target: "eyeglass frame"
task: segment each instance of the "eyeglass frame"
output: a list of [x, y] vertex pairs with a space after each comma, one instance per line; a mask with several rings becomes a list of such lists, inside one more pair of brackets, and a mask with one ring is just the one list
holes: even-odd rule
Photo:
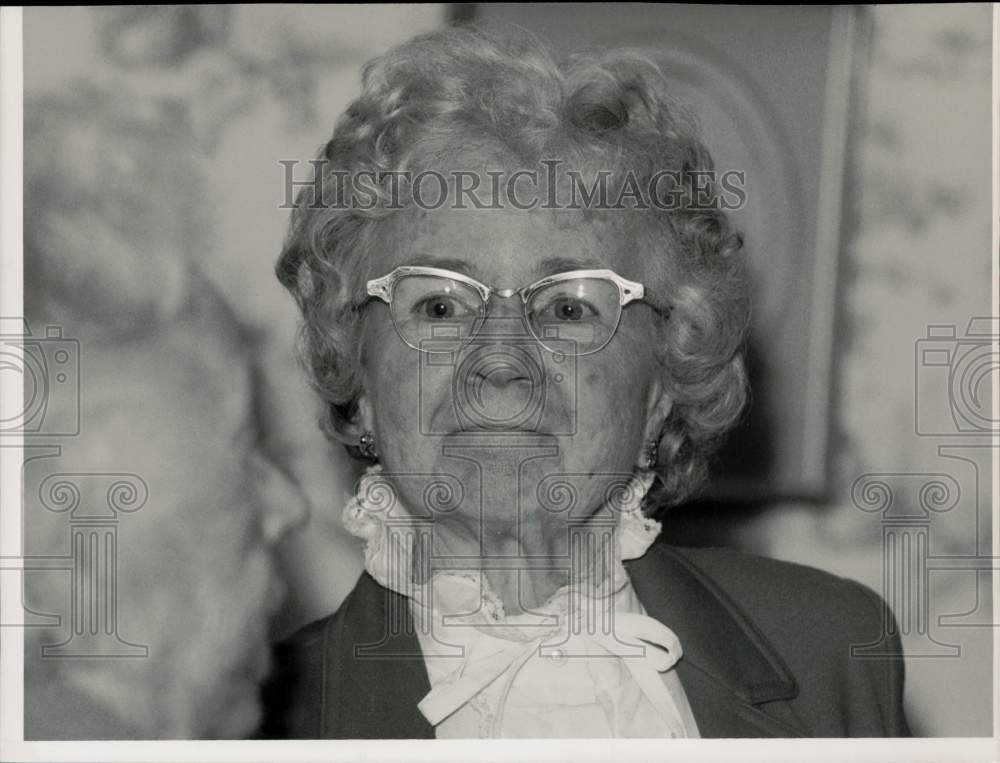
[[[519, 289], [500, 289], [486, 285], [474, 278], [452, 270], [428, 266], [403, 265], [378, 278], [370, 279], [366, 284], [367, 295], [385, 302], [391, 309], [394, 287], [399, 280], [408, 276], [431, 276], [457, 281], [475, 289], [482, 299], [482, 314], [477, 320], [485, 322], [493, 295], [506, 299], [516, 295], [521, 298], [522, 316], [531, 335], [540, 345], [549, 349], [542, 337], [537, 336], [526, 313], [527, 304], [532, 295], [541, 289], [558, 282], [588, 278], [598, 278], [612, 283], [619, 289], [619, 311], [616, 323], [605, 342], [600, 346], [586, 352], [574, 353], [578, 356], [591, 355], [605, 348], [617, 332], [624, 307], [630, 303], [645, 300], [645, 288], [643, 284], [629, 280], [608, 269], [584, 269], [568, 271], [547, 276]], [[434, 351], [412, 345], [402, 334], [393, 317], [393, 324], [398, 334], [405, 344], [415, 350], [427, 353]], [[669, 309], [665, 312], [646, 301], [658, 315], [669, 318]], [[464, 346], [478, 335], [479, 327], [461, 342]]]

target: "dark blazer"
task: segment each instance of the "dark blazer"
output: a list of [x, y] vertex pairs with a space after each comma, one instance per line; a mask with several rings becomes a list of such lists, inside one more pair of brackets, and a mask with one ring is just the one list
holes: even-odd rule
[[[624, 563], [639, 598], [649, 614], [677, 633], [685, 653], [676, 667], [703, 737], [862, 737], [910, 736], [902, 708], [903, 664], [895, 623], [878, 595], [862, 585], [814, 569], [724, 549], [685, 549], [656, 544], [640, 559]], [[265, 720], [260, 736], [272, 738], [434, 738], [434, 730], [416, 707], [430, 687], [406, 599], [380, 585], [364, 573], [337, 613], [307, 626], [277, 648], [274, 676], [265, 690]], [[867, 644], [874, 656], [852, 657], [851, 646]]]

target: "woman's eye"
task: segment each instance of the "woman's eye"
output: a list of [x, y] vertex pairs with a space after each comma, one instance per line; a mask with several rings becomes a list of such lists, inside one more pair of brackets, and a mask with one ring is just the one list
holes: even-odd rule
[[592, 305], [580, 299], [568, 298], [561, 298], [553, 300], [543, 311], [558, 321], [578, 321], [596, 316], [597, 312]]
[[439, 295], [422, 299], [415, 307], [415, 311], [419, 317], [435, 320], [445, 320], [463, 317], [469, 313], [468, 308], [459, 301], [451, 297]]

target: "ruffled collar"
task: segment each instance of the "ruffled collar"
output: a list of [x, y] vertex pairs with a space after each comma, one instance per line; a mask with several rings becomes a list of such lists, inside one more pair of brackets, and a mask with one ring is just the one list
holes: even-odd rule
[[581, 609], [567, 604], [572, 595], [583, 596], [594, 601], [609, 602], [629, 581], [622, 562], [643, 556], [660, 533], [661, 523], [643, 515], [642, 502], [654, 478], [653, 472], [645, 471], [634, 474], [628, 484], [615, 492], [604, 508], [618, 519], [614, 524], [612, 556], [601, 579], [570, 583], [557, 589], [542, 607], [533, 609], [534, 615], [512, 616], [506, 613], [503, 602], [491, 589], [485, 575], [478, 570], [436, 570], [424, 581], [415, 572], [419, 548], [430, 549], [431, 520], [418, 520], [401, 502], [390, 480], [377, 464], [365, 470], [355, 494], [343, 509], [342, 521], [348, 532], [365, 541], [365, 570], [381, 585], [405, 596], [416, 606], [440, 614], [470, 613], [470, 626], [478, 619], [491, 626], [491, 633], [498, 635], [496, 625], [508, 622], [513, 626], [537, 624], [537, 619]]

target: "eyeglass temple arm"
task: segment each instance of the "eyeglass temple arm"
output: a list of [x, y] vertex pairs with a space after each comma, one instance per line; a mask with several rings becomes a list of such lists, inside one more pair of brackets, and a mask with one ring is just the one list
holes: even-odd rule
[[[380, 299], [388, 304], [391, 299], [391, 290], [395, 275], [391, 273], [379, 278], [369, 280], [366, 285], [366, 291], [368, 296]], [[358, 304], [363, 304], [369, 300], [365, 299]]]
[[622, 296], [621, 305], [624, 306], [634, 301], [641, 301], [649, 306], [656, 314], [665, 319], [669, 319], [672, 311], [672, 306], [668, 305], [662, 308], [650, 300], [646, 298], [644, 285], [636, 282], [632, 282], [621, 279], [619, 282]]

